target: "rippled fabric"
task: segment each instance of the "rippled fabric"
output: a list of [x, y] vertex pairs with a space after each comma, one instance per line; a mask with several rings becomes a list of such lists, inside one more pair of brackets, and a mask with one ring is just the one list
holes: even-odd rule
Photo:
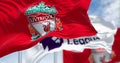
[[115, 40], [113, 46], [113, 51], [115, 55], [115, 57], [113, 57], [111, 61], [108, 63], [111, 63], [120, 62], [120, 54], [119, 56], [120, 52], [120, 29], [119, 27], [115, 36]]
[[57, 9], [58, 13], [56, 16], [58, 19], [59, 17], [61, 21], [63, 26], [63, 30], [61, 31], [54, 31], [48, 34], [43, 37], [42, 37], [35, 41], [31, 41], [31, 35], [28, 28], [28, 20], [25, 14], [24, 14], [26, 10], [27, 9], [32, 6], [39, 4], [42, 1], [40, 0], [0, 0], [0, 57], [2, 57], [13, 52], [26, 49], [33, 46], [39, 42], [43, 38], [49, 36], [54, 36], [62, 38], [73, 38], [77, 37], [86, 36], [95, 35], [96, 33], [95, 29], [94, 29], [90, 23], [87, 13], [88, 7], [90, 3], [90, 0], [65, 0], [67, 1], [61, 0], [42, 0], [46, 5], [53, 6]]

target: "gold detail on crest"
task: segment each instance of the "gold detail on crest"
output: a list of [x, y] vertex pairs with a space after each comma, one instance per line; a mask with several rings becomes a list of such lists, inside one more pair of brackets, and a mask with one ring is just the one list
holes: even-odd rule
[[60, 20], [60, 19], [57, 18], [56, 21], [56, 26], [57, 30], [62, 30], [63, 28], [62, 29], [62, 24]]

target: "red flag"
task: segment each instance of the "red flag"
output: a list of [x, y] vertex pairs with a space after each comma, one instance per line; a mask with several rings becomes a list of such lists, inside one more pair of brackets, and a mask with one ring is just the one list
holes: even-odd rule
[[[63, 58], [64, 59], [64, 63], [91, 63], [89, 62], [89, 56], [90, 56], [90, 53], [91, 53], [89, 49], [86, 49], [84, 52], [78, 53], [79, 52], [63, 51], [63, 55], [64, 55]], [[81, 18], [81, 19], [78, 21], [83, 24], [86, 23], [86, 24], [90, 24], [90, 22], [87, 14], [87, 11], [90, 3], [90, 0], [80, 0], [80, 3], [79, 4], [80, 6], [83, 6], [82, 8], [85, 9], [83, 10], [84, 12], [82, 12], [80, 14], [79, 13], [77, 13], [77, 11], [75, 11], [76, 12], [76, 18], [78, 18], [78, 19]], [[80, 29], [82, 30], [78, 32], [83, 33], [83, 35], [80, 36], [89, 36], [93, 34], [88, 34], [91, 33], [93, 31], [94, 32], [94, 30], [90, 30], [89, 28], [86, 29], [83, 27], [83, 29], [79, 28]], [[88, 30], [91, 31], [91, 32], [85, 32], [88, 31]], [[86, 28], [88, 25], [85, 25]], [[91, 29], [92, 29], [91, 24], [90, 27], [91, 27]], [[77, 17], [78, 14], [80, 15]], [[73, 14], [71, 14], [73, 16]], [[82, 18], [81, 16], [83, 16]], [[81, 32], [83, 30], [83, 32]], [[77, 22], [78, 20], [76, 22]], [[86, 33], [84, 34], [84, 33]], [[82, 13], [82, 14], [81, 14]], [[85, 13], [85, 14], [84, 14]], [[86, 35], [87, 34], [87, 35]]]
[[89, 57], [91, 53], [91, 50], [89, 49], [88, 49], [84, 50], [84, 51], [80, 53], [81, 52], [77, 52], [65, 51], [64, 49], [63, 53], [63, 57], [64, 55], [63, 60], [64, 58], [63, 62], [66, 63], [91, 63], [89, 61]]
[[24, 14], [25, 8], [29, 6], [29, 5], [33, 3], [29, 1], [27, 1], [27, 2], [23, 0], [18, 0], [20, 1], [16, 0], [0, 0], [0, 57], [2, 57], [13, 52], [23, 50], [31, 47], [35, 45], [39, 42], [38, 40], [34, 41], [31, 40], [31, 35], [28, 28], [28, 21], [25, 15]]
[[[96, 33], [95, 29], [94, 29], [90, 23], [87, 13], [88, 8], [90, 0], [65, 0], [67, 1], [59, 0], [41, 0], [43, 1], [39, 0], [0, 0], [0, 57], [1, 57], [13, 52], [26, 49], [31, 47], [38, 43], [42, 38], [50, 36], [54, 36], [62, 38], [73, 38], [82, 36], [86, 36], [95, 35]], [[46, 4], [44, 5], [53, 6], [56, 8], [57, 12], [56, 17], [60, 19], [62, 23], [63, 30], [59, 31], [54, 31], [50, 33], [49, 32], [46, 36], [42, 37], [35, 41], [31, 41], [31, 35], [28, 28], [28, 20], [25, 14], [24, 14], [27, 9], [32, 6], [37, 5], [41, 2], [43, 2]]]
[[113, 49], [114, 54], [115, 52], [115, 57], [112, 58], [112, 59], [113, 60], [108, 63], [113, 63], [120, 62], [120, 54], [119, 56], [120, 52], [120, 29], [119, 27], [115, 36], [115, 40], [113, 46], [112, 45]]

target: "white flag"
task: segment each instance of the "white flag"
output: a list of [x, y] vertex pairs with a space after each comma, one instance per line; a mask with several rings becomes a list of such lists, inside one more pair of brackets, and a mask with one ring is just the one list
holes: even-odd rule
[[[31, 49], [31, 51], [34, 50], [36, 50], [35, 54], [33, 54], [34, 56], [33, 55], [31, 63], [37, 63], [40, 59], [46, 55], [46, 54], [51, 53], [58, 51], [63, 50], [63, 49], [77, 52], [81, 52], [85, 49], [87, 48], [91, 49], [104, 48], [107, 52], [111, 53], [112, 49], [112, 45], [114, 41], [114, 34], [115, 34], [117, 29], [114, 25], [113, 23], [109, 22], [105, 22], [105, 21], [100, 19], [96, 17], [91, 17], [92, 23], [95, 29], [96, 29], [98, 33], [96, 35], [92, 36], [87, 36], [75, 38], [69, 39], [60, 38], [56, 37], [48, 37], [42, 40], [39, 44], [34, 47], [36, 48]], [[30, 51], [29, 49], [28, 52]]]
[[[108, 21], [103, 20], [103, 19], [96, 16], [90, 16], [91, 22], [94, 27], [98, 33], [99, 36], [100, 34], [102, 38], [104, 36], [104, 38], [107, 38], [104, 40], [106, 44], [106, 47], [109, 49], [105, 49], [110, 52], [112, 51], [112, 47], [114, 40], [114, 35], [115, 35], [117, 31], [117, 27], [116, 27], [114, 22], [112, 21], [106, 22]], [[102, 36], [102, 35], [103, 35], [103, 36]]]
[[[106, 35], [106, 41], [105, 39], [106, 47], [107, 49], [105, 50], [108, 50], [110, 52], [112, 51], [112, 47], [114, 40], [114, 35], [116, 32], [116, 28], [114, 22], [107, 22], [105, 21], [101, 18], [94, 16], [90, 16], [92, 21], [91, 21], [94, 27], [98, 32], [99, 34], [103, 34], [104, 33], [109, 36], [109, 39]], [[92, 52], [93, 61], [96, 63], [98, 63], [109, 62], [111, 59], [111, 53], [109, 53], [107, 52], [103, 49], [93, 49]]]

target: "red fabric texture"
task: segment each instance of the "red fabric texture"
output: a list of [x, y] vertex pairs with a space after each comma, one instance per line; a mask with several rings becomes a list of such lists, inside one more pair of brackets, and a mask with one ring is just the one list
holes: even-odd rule
[[[89, 49], [84, 50], [85, 51], [80, 53], [80, 52], [65, 51], [65, 50], [63, 51], [63, 61], [64, 63], [91, 63], [89, 62], [89, 56], [90, 56], [91, 52]], [[79, 19], [80, 18], [80, 22], [77, 23], [81, 23], [84, 24], [85, 26], [81, 26], [81, 28], [79, 28], [79, 25], [77, 26], [79, 30], [76, 30], [76, 31], [79, 31], [81, 35], [81, 33], [83, 33], [83, 35], [80, 36], [89, 36], [93, 34], [89, 34], [90, 32], [87, 31], [91, 31], [91, 32], [93, 31], [94, 32], [94, 30], [91, 29], [91, 30], [87, 28], [84, 28], [89, 25], [85, 25], [85, 22], [88, 22], [89, 23], [90, 21], [89, 21], [88, 15], [87, 15], [87, 9], [88, 9], [90, 3], [90, 0], [81, 0], [80, 4], [81, 3], [81, 5], [83, 5], [85, 9], [84, 9], [84, 12], [82, 12], [79, 14], [79, 11], [76, 10], [75, 12], [76, 12], [75, 15], [78, 15], [79, 14], [80, 16], [77, 17], [75, 17], [75, 19], [73, 18], [75, 20], [78, 18]], [[71, 16], [74, 16], [74, 14], [72, 14], [70, 12]], [[81, 17], [81, 15], [83, 16]], [[83, 29], [84, 31], [82, 31]], [[77, 34], [76, 32], [75, 34]], [[84, 13], [86, 13], [84, 14]], [[84, 18], [82, 19], [82, 18]], [[86, 20], [84, 21], [84, 20]], [[77, 22], [77, 21], [76, 21]], [[87, 23], [86, 24], [87, 24]], [[72, 28], [72, 27], [71, 27]], [[74, 29], [74, 28], [73, 28]], [[77, 29], [77, 28], [76, 28]], [[87, 32], [87, 33], [86, 32]]]
[[115, 40], [113, 46], [113, 50], [115, 54], [115, 57], [113, 57], [112, 61], [108, 63], [113, 63], [120, 62], [120, 29], [119, 27], [115, 36]]
[[63, 56], [64, 61], [63, 59], [64, 63], [91, 63], [89, 61], [89, 57], [91, 53], [92, 52], [88, 49], [87, 49], [82, 52], [81, 53], [79, 52], [65, 51], [64, 49], [63, 54], [64, 58]]
[[0, 57], [2, 57], [13, 52], [26, 49], [29, 48], [33, 46], [42, 40], [42, 38], [49, 36], [54, 36], [62, 38], [73, 38], [77, 37], [86, 36], [95, 35], [96, 33], [95, 29], [93, 27], [90, 23], [87, 13], [88, 8], [90, 1], [91, 0], [65, 0], [67, 1], [61, 0], [42, 0], [46, 5], [55, 6], [56, 10], [57, 8], [58, 14], [56, 16], [58, 19], [59, 17], [63, 25], [63, 30], [61, 31], [54, 31], [39, 39], [35, 41], [31, 41], [31, 35], [28, 29], [28, 20], [25, 14], [24, 14], [26, 10], [27, 9], [31, 6], [36, 5], [42, 1], [40, 0], [0, 0]]

